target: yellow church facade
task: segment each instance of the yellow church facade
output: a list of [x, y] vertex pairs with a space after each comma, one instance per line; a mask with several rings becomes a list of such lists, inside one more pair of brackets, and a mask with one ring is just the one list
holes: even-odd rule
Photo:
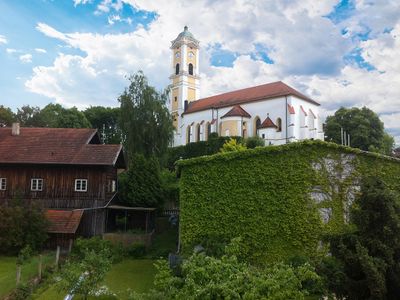
[[278, 145], [305, 139], [324, 139], [322, 121], [319, 115], [319, 103], [280, 81], [229, 92], [205, 98], [200, 98], [199, 55], [200, 47], [199, 43], [185, 26], [184, 31], [180, 33], [176, 39], [171, 42], [172, 59], [171, 85], [169, 108], [173, 118], [173, 123], [175, 128], [173, 146], [184, 145], [191, 142], [206, 141], [210, 133], [215, 132], [221, 136], [241, 136], [245, 138], [255, 136], [262, 138], [266, 145]]

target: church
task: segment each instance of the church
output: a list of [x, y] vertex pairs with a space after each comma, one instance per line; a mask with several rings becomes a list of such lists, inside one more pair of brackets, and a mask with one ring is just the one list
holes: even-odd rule
[[175, 128], [173, 146], [184, 145], [191, 142], [206, 141], [211, 133], [216, 133], [220, 136], [240, 136], [244, 138], [257, 136], [263, 139], [266, 145], [278, 145], [306, 139], [324, 139], [324, 135], [321, 118], [319, 114], [319, 103], [284, 83], [280, 81], [242, 89], [200, 99], [199, 53], [200, 49], [199, 42], [185, 26], [183, 31], [171, 43], [172, 56], [170, 93], [169, 106]]

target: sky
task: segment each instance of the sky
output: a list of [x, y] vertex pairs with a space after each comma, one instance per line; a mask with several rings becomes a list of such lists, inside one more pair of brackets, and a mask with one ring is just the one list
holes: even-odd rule
[[76, 106], [80, 109], [95, 105], [118, 106], [118, 97], [128, 85], [128, 76], [142, 69], [151, 84], [161, 91], [167, 87], [172, 73], [170, 45], [186, 24], [200, 42], [201, 48], [200, 57], [201, 97], [281, 80], [321, 103], [321, 116], [331, 115], [340, 107], [367, 107], [378, 113], [388, 132], [395, 137], [396, 144], [400, 146], [400, 0], [252, 0], [185, 0], [42, 0], [14, 1], [0, 0], [0, 104], [15, 109], [27, 104], [42, 107], [50, 103], [59, 103], [66, 107]]

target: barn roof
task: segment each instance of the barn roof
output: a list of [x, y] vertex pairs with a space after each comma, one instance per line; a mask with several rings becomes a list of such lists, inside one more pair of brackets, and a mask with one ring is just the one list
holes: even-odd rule
[[214, 108], [219, 108], [232, 106], [257, 101], [271, 99], [279, 97], [292, 95], [316, 105], [320, 105], [320, 104], [291, 87], [281, 81], [266, 84], [225, 93], [189, 102], [187, 110], [184, 112], [187, 114]]
[[20, 128], [20, 135], [11, 135], [11, 128], [0, 128], [0, 164], [62, 164], [85, 165], [117, 165], [125, 166], [122, 149], [122, 145], [107, 145], [99, 144], [99, 137], [96, 129], [52, 128]]
[[83, 214], [83, 210], [48, 210], [44, 213], [49, 222], [49, 224], [47, 232], [52, 233], [70, 233], [72, 234], [76, 232], [80, 223]]

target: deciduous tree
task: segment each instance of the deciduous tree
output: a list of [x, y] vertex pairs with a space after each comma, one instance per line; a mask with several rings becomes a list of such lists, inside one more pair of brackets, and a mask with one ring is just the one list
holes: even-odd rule
[[129, 154], [137, 153], [142, 154], [147, 157], [153, 156], [160, 157], [164, 154], [172, 138], [173, 129], [172, 118], [166, 106], [167, 92], [159, 92], [153, 87], [149, 85], [147, 79], [141, 71], [129, 77], [130, 84], [119, 98], [121, 110], [121, 128], [125, 137], [125, 145]]
[[393, 137], [384, 132], [384, 125], [377, 114], [366, 107], [360, 108], [346, 108], [342, 107], [332, 116], [328, 116], [326, 120], [325, 133], [327, 141], [331, 141], [340, 144], [341, 142], [341, 128], [348, 134], [350, 135], [351, 146], [357, 148], [368, 151], [380, 152], [384, 154], [390, 155], [393, 149], [394, 143]]

